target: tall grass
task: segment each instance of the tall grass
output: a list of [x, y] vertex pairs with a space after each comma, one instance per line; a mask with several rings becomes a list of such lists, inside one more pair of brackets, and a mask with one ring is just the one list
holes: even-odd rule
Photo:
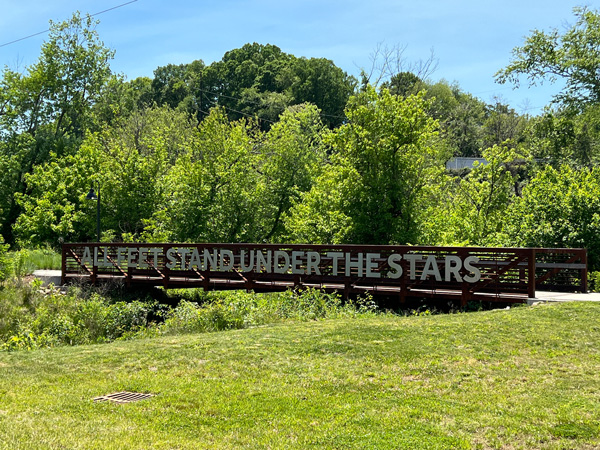
[[164, 322], [155, 330], [161, 334], [176, 334], [188, 332], [200, 332], [242, 328], [291, 320], [302, 321], [375, 314], [379, 311], [370, 297], [344, 302], [339, 294], [327, 293], [314, 289], [310, 289], [297, 292], [290, 290], [284, 292], [264, 294], [247, 293], [242, 291], [231, 292], [206, 292], [199, 290], [177, 291], [170, 295], [181, 295], [182, 299], [177, 307], [169, 311]]
[[61, 255], [57, 252], [50, 248], [40, 248], [36, 249], [23, 249], [7, 253], [7, 266], [11, 275], [19, 279], [31, 274], [36, 270], [41, 269], [48, 269], [59, 270], [61, 267]]
[[106, 342], [120, 338], [123, 334], [138, 330], [148, 325], [150, 313], [155, 304], [151, 301], [113, 302], [92, 291], [85, 293], [77, 288], [70, 289], [66, 294], [56, 289], [49, 291], [41, 289], [41, 282], [36, 280], [30, 284], [18, 283], [6, 283], [0, 294], [0, 349], [9, 350], [26, 349], [30, 350], [34, 348]]
[[0, 293], [0, 349], [9, 350], [108, 342], [119, 339], [128, 339], [142, 336], [216, 331], [242, 328], [289, 320], [306, 320], [374, 314], [377, 310], [375, 304], [369, 299], [352, 302], [342, 302], [340, 295], [323, 293], [316, 290], [297, 292], [290, 291], [276, 294], [258, 294], [242, 292], [229, 292], [207, 293], [200, 290], [171, 292], [167, 295], [175, 306], [162, 304], [150, 296], [124, 301], [118, 295], [105, 293], [90, 287], [71, 287], [66, 291], [41, 289], [41, 283], [36, 280], [30, 284], [19, 282], [6, 283]]

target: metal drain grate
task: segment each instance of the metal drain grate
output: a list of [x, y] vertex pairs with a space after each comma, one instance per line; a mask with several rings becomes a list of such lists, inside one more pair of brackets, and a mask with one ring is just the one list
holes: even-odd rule
[[153, 396], [153, 394], [149, 394], [128, 392], [118, 392], [94, 398], [94, 402], [110, 401], [121, 404], [134, 402], [149, 398]]

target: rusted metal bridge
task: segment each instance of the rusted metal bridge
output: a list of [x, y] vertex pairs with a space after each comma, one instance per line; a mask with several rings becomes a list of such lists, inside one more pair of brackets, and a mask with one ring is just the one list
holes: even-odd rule
[[211, 290], [241, 289], [258, 292], [280, 291], [290, 289], [314, 288], [339, 292], [346, 296], [369, 293], [375, 297], [397, 298], [401, 304], [409, 298], [424, 298], [459, 301], [464, 305], [471, 300], [521, 303], [535, 296], [535, 290], [577, 292], [587, 292], [587, 254], [585, 249], [513, 248], [410, 246], [229, 244], [211, 243], [200, 244], [151, 243], [69, 243], [62, 246], [62, 284], [82, 279], [94, 284], [117, 280], [128, 286], [161, 286], [165, 288], [187, 288], [196, 287]]

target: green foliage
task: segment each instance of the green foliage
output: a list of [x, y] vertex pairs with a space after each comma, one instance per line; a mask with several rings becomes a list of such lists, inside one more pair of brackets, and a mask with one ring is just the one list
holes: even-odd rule
[[[104, 87], [111, 78], [109, 62], [114, 53], [103, 46], [94, 29], [95, 23], [90, 16], [83, 18], [77, 12], [70, 20], [60, 23], [51, 23], [48, 40], [43, 44], [38, 61], [21, 73], [4, 68], [0, 82], [0, 158], [0, 231], [10, 242], [14, 241], [11, 227], [21, 212], [15, 194], [22, 195], [27, 191], [26, 178], [40, 165], [51, 159], [74, 153], [92, 122], [92, 106], [99, 100]], [[48, 204], [46, 209], [53, 208]]]
[[440, 171], [445, 155], [441, 147], [435, 145], [436, 122], [425, 113], [426, 104], [422, 93], [403, 99], [392, 95], [385, 89], [378, 95], [373, 88], [368, 87], [364, 92], [350, 99], [346, 112], [349, 122], [338, 129], [333, 136], [333, 147], [357, 174], [357, 181], [351, 188], [349, 210], [344, 212], [352, 219], [352, 229], [349, 237], [351, 241], [367, 244], [412, 243], [417, 241], [417, 219], [421, 191], [433, 176]]
[[370, 298], [360, 299], [354, 302], [343, 302], [338, 294], [329, 294], [314, 290], [260, 295], [246, 292], [205, 292], [201, 290], [174, 291], [169, 294], [174, 300], [179, 300], [176, 307], [167, 307], [149, 299], [113, 300], [102, 295], [97, 290], [70, 288], [66, 294], [56, 289], [42, 289], [40, 280], [31, 284], [9, 283], [0, 293], [0, 349], [10, 350], [31, 349], [43, 347], [107, 342], [139, 336], [204, 332], [243, 328], [290, 320], [313, 320], [338, 317], [351, 317], [377, 313], [377, 308]]
[[106, 126], [116, 127], [133, 114], [141, 112], [146, 109], [151, 108], [155, 105], [153, 97], [152, 84], [152, 80], [147, 77], [139, 77], [130, 81], [126, 81], [123, 76], [113, 76], [108, 81], [103, 88], [101, 98], [92, 106], [92, 122], [90, 125], [90, 132], [99, 132]]
[[[202, 81], [201, 75], [204, 68], [204, 64], [201, 60], [197, 60], [189, 64], [183, 64], [179, 65], [169, 64], [158, 68], [154, 70], [154, 77], [151, 81], [151, 88], [154, 100], [159, 105], [167, 105], [172, 108], [176, 108], [181, 105], [189, 105], [190, 97], [193, 97], [193, 91], [197, 83]], [[201, 101], [198, 105], [202, 110], [203, 105]], [[203, 99], [201, 91], [198, 98]], [[208, 105], [205, 110], [210, 109], [211, 105]]]
[[31, 111], [38, 115], [26, 118], [29, 122], [28, 130], [34, 133], [36, 126], [53, 123], [54, 132], [58, 135], [72, 134], [81, 137], [87, 128], [86, 123], [92, 105], [99, 99], [103, 87], [111, 75], [109, 63], [115, 53], [103, 45], [94, 29], [97, 24], [89, 15], [82, 19], [78, 12], [68, 21], [50, 24], [50, 34], [48, 40], [43, 44], [39, 61], [28, 69], [28, 75], [21, 80], [24, 86], [20, 90], [21, 95], [32, 95], [31, 102], [24, 111], [16, 106], [15, 110], [24, 115]]
[[232, 292], [206, 293], [202, 291], [186, 292], [181, 294], [191, 299], [182, 301], [168, 313], [165, 322], [158, 326], [157, 332], [161, 334], [176, 334], [237, 329], [291, 320], [301, 321], [345, 317], [364, 316], [377, 313], [377, 307], [370, 297], [344, 302], [338, 293], [327, 293], [314, 289], [295, 291], [288, 290], [284, 292], [259, 295], [243, 292]]
[[[113, 54], [100, 43], [91, 19], [75, 14], [69, 22], [54, 25], [38, 62], [22, 74], [5, 69], [0, 90], [0, 121], [4, 127], [0, 142], [0, 232], [23, 246], [56, 245], [62, 241], [87, 241], [95, 238], [96, 204], [85, 199], [91, 185], [100, 182], [102, 235], [105, 240], [302, 242], [415, 243], [421, 238], [425, 187], [438, 178], [442, 163], [451, 154], [477, 154], [484, 138], [494, 131], [494, 140], [507, 135], [512, 112], [490, 113], [482, 103], [445, 82], [429, 83], [408, 72], [395, 74], [380, 92], [369, 86], [348, 101], [356, 82], [327, 59], [297, 58], [272, 45], [249, 44], [226, 53], [221, 60], [206, 66], [202, 61], [156, 68], [153, 79], [142, 77], [126, 83], [123, 77], [112, 76], [108, 63]], [[438, 120], [443, 134], [437, 136]]]
[[591, 292], [600, 292], [600, 271], [591, 271], [593, 272], [588, 272], [588, 291]]
[[44, 248], [32, 249], [22, 249], [6, 254], [7, 267], [11, 269], [10, 272], [13, 276], [19, 279], [31, 274], [36, 270], [41, 269], [60, 270], [62, 261], [61, 254], [48, 247]]
[[94, 144], [103, 157], [101, 176], [97, 174], [102, 186], [103, 230], [112, 230], [115, 235], [119, 237], [123, 234], [139, 235], [152, 215], [163, 201], [166, 194], [164, 180], [179, 156], [190, 151], [194, 138], [193, 126], [187, 120], [185, 114], [166, 108], [151, 108], [132, 114], [120, 127], [107, 130]]
[[566, 108], [556, 111], [548, 110], [541, 116], [532, 120], [529, 127], [530, 145], [534, 156], [547, 162], [556, 167], [565, 164], [572, 165], [576, 167], [591, 167], [597, 165], [600, 161], [599, 147], [600, 137], [600, 105], [587, 105], [579, 114], [572, 109]]
[[483, 148], [489, 148], [498, 145], [505, 145], [511, 147], [516, 147], [525, 140], [524, 130], [527, 124], [527, 118], [516, 113], [514, 109], [502, 103], [497, 98], [495, 103], [486, 107], [486, 119], [482, 128], [482, 140]]
[[283, 113], [278, 123], [273, 126], [266, 135], [261, 147], [261, 162], [260, 166], [261, 182], [264, 186], [262, 194], [263, 203], [261, 214], [264, 230], [255, 239], [270, 241], [280, 239], [283, 232], [282, 220], [294, 203], [299, 201], [302, 195], [310, 190], [314, 184], [316, 176], [322, 171], [326, 158], [325, 142], [329, 134], [322, 123], [317, 107], [307, 104], [291, 107]]
[[156, 308], [155, 304], [136, 300], [128, 302], [117, 302], [113, 303], [96, 293], [86, 294], [75, 288], [65, 294], [56, 289], [48, 291], [40, 289], [42, 283], [36, 282], [29, 285], [9, 284], [0, 293], [0, 347], [6, 350], [31, 349], [50, 346], [95, 343], [111, 341], [146, 328], [149, 324], [149, 315]]
[[293, 71], [293, 82], [289, 89], [295, 104], [308, 102], [316, 105], [323, 113], [323, 121], [332, 128], [340, 125], [344, 119], [344, 110], [349, 97], [353, 94], [356, 80], [334, 65], [333, 61], [323, 58], [300, 58], [294, 60]]
[[454, 156], [473, 157], [480, 157], [482, 149], [502, 144], [509, 138], [515, 143], [523, 141], [525, 137], [524, 130], [527, 117], [517, 115], [515, 111], [496, 98], [493, 104], [488, 105], [470, 94], [463, 92], [456, 83], [450, 84], [444, 80], [433, 83], [421, 80], [415, 75], [409, 72], [402, 72], [391, 77], [390, 81], [382, 84], [382, 88], [389, 88], [391, 94], [405, 98], [425, 90], [425, 97], [428, 101], [425, 106], [427, 114], [439, 122], [440, 134], [443, 138], [444, 144], [451, 151]]
[[4, 281], [9, 275], [11, 266], [10, 265], [10, 260], [7, 254], [9, 246], [5, 244], [2, 236], [0, 234], [0, 282]]
[[523, 46], [513, 49], [513, 58], [507, 67], [499, 71], [496, 75], [497, 81], [501, 83], [510, 82], [519, 86], [521, 76], [526, 76], [529, 81], [530, 86], [547, 80], [553, 82], [560, 78], [564, 80], [566, 84], [562, 91], [554, 99], [567, 105], [574, 105], [579, 106], [586, 103], [597, 103], [600, 99], [600, 80], [597, 73], [597, 69], [600, 63], [600, 15], [598, 11], [576, 6], [573, 10], [577, 22], [561, 34], [556, 28], [548, 32], [536, 30], [527, 38]]
[[166, 239], [182, 241], [211, 241], [215, 242], [268, 241], [279, 238], [283, 232], [282, 218], [302, 193], [310, 189], [325, 159], [324, 138], [327, 132], [320, 120], [318, 109], [311, 105], [299, 105], [285, 111], [279, 122], [266, 133], [261, 132], [252, 122], [229, 122], [223, 109], [213, 109], [194, 133], [191, 148], [177, 157], [163, 180], [163, 192], [169, 193], [156, 201], [154, 214], [146, 222], [144, 237], [148, 239]]
[[243, 328], [244, 324], [244, 320], [243, 316], [237, 308], [225, 304], [221, 301], [217, 301], [206, 305], [200, 306], [194, 303], [183, 300], [169, 315], [165, 322], [161, 327], [161, 331], [167, 333], [185, 333], [214, 331]]
[[48, 242], [56, 246], [60, 239], [74, 242], [87, 240], [93, 233], [95, 226], [95, 207], [85, 197], [98, 170], [105, 162], [99, 149], [98, 136], [90, 136], [76, 154], [60, 158], [55, 154], [53, 161], [35, 167], [32, 173], [26, 177], [31, 190], [26, 194], [17, 194], [16, 198], [23, 211], [14, 227], [14, 231], [23, 245], [41, 245]]
[[181, 154], [189, 153], [195, 133], [183, 114], [166, 108], [148, 109], [135, 114], [117, 126], [89, 136], [76, 153], [61, 158], [54, 154], [52, 161], [36, 167], [27, 178], [29, 193], [17, 195], [17, 201], [23, 210], [14, 227], [14, 231], [23, 245], [39, 245], [46, 243], [57, 245], [61, 238], [65, 241], [85, 241], [95, 237], [96, 217], [96, 204], [86, 199], [86, 195], [93, 183], [99, 181], [101, 193], [101, 227], [103, 231], [119, 237], [123, 234], [139, 235], [152, 215], [162, 202], [165, 193], [163, 179]]
[[226, 109], [228, 118], [234, 121], [250, 117], [256, 119], [262, 130], [267, 130], [289, 106], [310, 102], [323, 111], [323, 121], [332, 128], [338, 125], [343, 121], [343, 112], [347, 99], [353, 92], [356, 80], [334, 65], [332, 61], [322, 58], [300, 58], [284, 53], [276, 45], [254, 43], [226, 52], [222, 59], [207, 66], [200, 60], [184, 65], [169, 65], [157, 68], [154, 72], [152, 87], [155, 102], [184, 110], [202, 120], [210, 109], [218, 105]]
[[507, 211], [515, 196], [515, 187], [519, 185], [518, 167], [527, 163], [522, 154], [505, 146], [495, 146], [484, 151], [483, 155], [487, 162], [486, 164], [479, 164], [464, 177], [454, 177], [446, 176], [440, 179], [439, 184], [431, 184], [427, 189], [431, 203], [427, 211], [423, 225], [423, 238], [426, 243], [433, 245], [486, 245], [495, 244]]
[[587, 248], [589, 265], [591, 271], [600, 269], [600, 169], [577, 169], [564, 166], [558, 170], [547, 166], [534, 177], [523, 190], [522, 197], [516, 199], [507, 211], [503, 229], [503, 244], [508, 245], [538, 247], [564, 247]]
[[330, 159], [332, 164], [325, 166], [321, 175], [317, 177], [311, 190], [303, 194], [300, 200], [296, 202], [286, 215], [284, 219], [286, 234], [285, 240], [292, 243], [337, 244], [350, 242], [353, 228], [353, 220], [350, 214], [354, 188], [360, 181], [359, 173], [337, 154]]
[[400, 96], [405, 98], [411, 95], [417, 94], [420, 91], [426, 89], [423, 80], [413, 73], [408, 71], [405, 71], [392, 75], [389, 80], [381, 84], [381, 89], [388, 89], [392, 95]]
[[458, 104], [449, 111], [447, 116], [440, 118], [440, 122], [447, 145], [453, 149], [453, 156], [476, 157], [480, 156], [483, 145], [482, 139], [486, 113], [486, 105], [470, 94], [462, 92], [456, 87], [453, 92], [457, 100]]
[[170, 194], [158, 203], [156, 211], [152, 219], [147, 221], [147, 233], [178, 241], [217, 242], [233, 242], [243, 240], [252, 240], [256, 234], [257, 218], [262, 187], [255, 169], [258, 163], [252, 135], [255, 131], [251, 124], [245, 122], [229, 123], [222, 109], [214, 109], [208, 117], [200, 124], [195, 140], [193, 150], [181, 156], [169, 170], [165, 177], [163, 189]]
[[331, 135], [330, 141], [333, 153], [330, 159], [331, 163], [316, 180], [311, 190], [302, 196], [302, 200], [296, 203], [286, 218], [286, 226], [289, 240], [296, 242], [348, 242], [368, 244], [413, 243], [418, 239], [418, 218], [421, 192], [440, 170], [446, 153], [436, 140], [436, 122], [426, 114], [427, 102], [423, 99], [424, 93], [404, 98], [392, 95], [386, 88], [378, 94], [373, 87], [367, 87], [365, 91], [350, 99], [346, 113], [349, 123], [342, 126]]

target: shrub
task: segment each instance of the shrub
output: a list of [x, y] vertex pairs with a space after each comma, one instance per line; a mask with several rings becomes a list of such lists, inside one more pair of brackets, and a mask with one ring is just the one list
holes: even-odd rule
[[131, 335], [146, 328], [149, 324], [148, 316], [157, 306], [153, 303], [137, 301], [112, 303], [104, 297], [94, 292], [89, 293], [76, 289], [70, 290], [66, 295], [57, 290], [44, 294], [40, 291], [40, 283], [36, 281], [29, 285], [12, 284], [0, 293], [0, 347], [8, 350], [23, 349], [61, 345], [71, 345], [106, 342], [118, 339], [125, 335]]
[[34, 316], [38, 298], [37, 300], [38, 295], [36, 291], [39, 285], [29, 285], [20, 287], [10, 284], [0, 291], [0, 341], [13, 335], [15, 335], [25, 327], [22, 325], [30, 323]]
[[5, 280], [9, 276], [10, 270], [10, 261], [7, 254], [8, 249], [8, 245], [4, 243], [4, 238], [0, 234], [0, 282]]
[[107, 306], [106, 311], [106, 332], [105, 337], [109, 340], [113, 340], [121, 337], [126, 333], [136, 332], [145, 328], [148, 324], [148, 317], [153, 305], [138, 301], [130, 302], [118, 302]]
[[178, 306], [171, 311], [164, 323], [160, 326], [161, 332], [167, 333], [219, 331], [223, 330], [243, 328], [246, 324], [244, 320], [244, 314], [236, 307], [235, 303], [225, 303], [222, 299], [201, 305], [183, 299]]
[[[299, 291], [287, 291], [278, 293], [260, 294], [241, 292], [214, 292], [192, 291], [180, 292], [184, 297], [176, 308], [172, 309], [164, 323], [159, 326], [159, 332], [168, 334], [213, 331], [242, 328], [287, 320], [314, 320], [344, 316], [354, 316], [360, 314], [371, 314], [377, 312], [377, 307], [370, 297], [344, 302], [338, 293], [327, 293], [314, 289]], [[188, 299], [196, 299], [196, 303]]]
[[592, 271], [594, 272], [589, 272], [588, 277], [588, 290], [591, 292], [600, 292], [600, 271]]
[[344, 302], [338, 294], [329, 294], [316, 290], [290, 291], [268, 294], [257, 294], [240, 291], [222, 292], [205, 292], [201, 290], [175, 291], [169, 294], [172, 301], [177, 293], [182, 297], [176, 307], [168, 307], [152, 299], [124, 301], [102, 294], [102, 290], [74, 286], [65, 294], [56, 289], [50, 291], [42, 290], [40, 281], [36, 280], [30, 284], [8, 283], [0, 293], [0, 349], [9, 350], [32, 349], [42, 347], [108, 342], [114, 340], [161, 334], [170, 334], [217, 331], [242, 328], [287, 320], [313, 320], [377, 312], [375, 304], [368, 298], [353, 302]]

